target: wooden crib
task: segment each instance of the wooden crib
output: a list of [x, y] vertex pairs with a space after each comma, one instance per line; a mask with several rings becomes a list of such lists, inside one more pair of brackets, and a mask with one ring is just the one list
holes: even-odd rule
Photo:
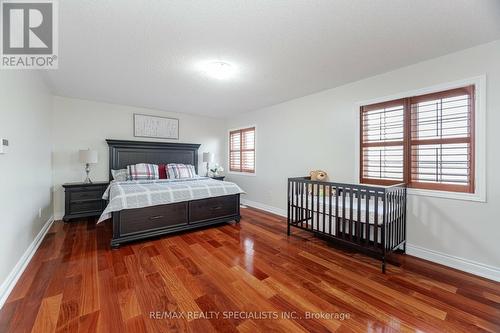
[[385, 272], [386, 260], [388, 255], [398, 249], [405, 253], [406, 247], [406, 188], [404, 184], [400, 184], [387, 187], [312, 181], [307, 177], [288, 178], [288, 190], [287, 231], [290, 236], [291, 226], [308, 231], [337, 243], [345, 245], [374, 257], [379, 258], [382, 262], [382, 272]]

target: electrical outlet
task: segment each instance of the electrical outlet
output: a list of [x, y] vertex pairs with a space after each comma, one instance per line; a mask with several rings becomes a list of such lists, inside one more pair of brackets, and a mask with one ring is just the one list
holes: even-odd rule
[[0, 154], [4, 154], [7, 153], [7, 149], [9, 145], [9, 141], [6, 139], [0, 138]]
[[39, 208], [38, 213], [38, 218], [41, 218], [42, 216], [42, 208]]

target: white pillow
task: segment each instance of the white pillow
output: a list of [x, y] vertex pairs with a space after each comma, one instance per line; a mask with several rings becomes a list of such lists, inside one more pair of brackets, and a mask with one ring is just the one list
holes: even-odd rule
[[113, 180], [120, 181], [125, 181], [127, 180], [127, 176], [128, 174], [127, 169], [123, 169], [115, 170], [112, 169], [111, 172], [113, 179]]

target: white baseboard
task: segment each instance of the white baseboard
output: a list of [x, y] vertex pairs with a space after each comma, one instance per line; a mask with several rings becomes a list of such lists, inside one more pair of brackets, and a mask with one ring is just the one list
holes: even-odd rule
[[33, 241], [24, 253], [10, 273], [0, 287], [0, 309], [2, 308], [5, 302], [16, 284], [29, 263], [51, 226], [54, 221], [53, 215], [44, 225]]
[[[407, 244], [406, 253], [413, 256], [460, 270], [466, 272], [500, 282], [500, 268], [484, 264], [432, 250], [420, 247], [415, 245]], [[287, 215], [286, 210], [267, 205], [262, 203], [256, 202], [250, 200], [242, 199], [240, 203], [278, 215], [286, 217]]]
[[58, 221], [62, 220], [65, 214], [63, 213], [65, 212], [62, 212], [58, 213], [54, 213], [54, 221]]
[[406, 253], [410, 255], [437, 263], [476, 275], [496, 281], [500, 282], [500, 268], [476, 262], [471, 260], [458, 257], [432, 250], [420, 247], [415, 245], [407, 244]]
[[283, 209], [278, 208], [261, 203], [245, 199], [241, 199], [242, 204], [272, 213], [280, 216], [287, 217], [287, 211]]

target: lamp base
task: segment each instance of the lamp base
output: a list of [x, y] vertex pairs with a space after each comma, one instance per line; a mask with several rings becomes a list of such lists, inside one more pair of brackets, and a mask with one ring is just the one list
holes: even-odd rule
[[92, 184], [92, 181], [89, 176], [90, 170], [90, 166], [87, 162], [85, 170], [86, 172], [86, 179], [84, 181], [85, 184]]

